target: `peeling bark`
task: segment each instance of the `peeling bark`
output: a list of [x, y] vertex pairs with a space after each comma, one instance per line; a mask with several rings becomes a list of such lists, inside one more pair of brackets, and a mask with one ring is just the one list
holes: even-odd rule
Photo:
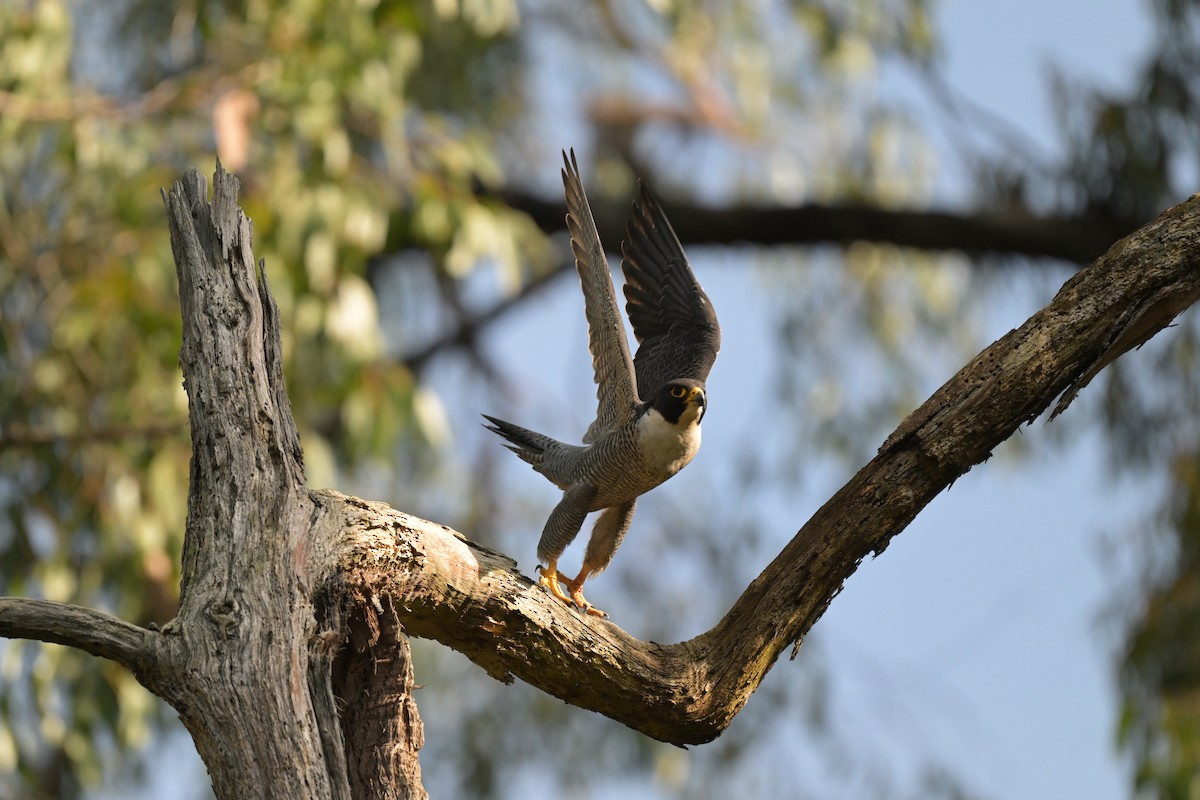
[[427, 797], [422, 785], [417, 755], [424, 744], [423, 726], [413, 694], [414, 680], [410, 650], [391, 600], [348, 593], [343, 598], [348, 601], [349, 646], [342, 649], [335, 667], [344, 728], [357, 734], [347, 738], [348, 774], [352, 796], [382, 800], [422, 799]]
[[657, 739], [683, 745], [710, 741], [725, 729], [787, 646], [800, 642], [865, 556], [881, 552], [932, 498], [1058, 399], [1058, 414], [1099, 370], [1164, 327], [1200, 296], [1200, 198], [1187, 201], [1120, 242], [1092, 266], [1073, 277], [1048, 306], [983, 352], [901, 423], [869, 464], [813, 516], [713, 629], [687, 642], [667, 645], [639, 641], [609, 622], [572, 613], [517, 571], [512, 559], [468, 541], [460, 534], [377, 503], [305, 488], [300, 447], [282, 377], [277, 309], [250, 249], [250, 224], [235, 204], [237, 181], [218, 167], [211, 204], [202, 177], [191, 171], [166, 197], [179, 276], [184, 340], [180, 359], [189, 395], [193, 450], [180, 612], [162, 631], [141, 629], [99, 612], [48, 602], [0, 597], [0, 635], [64, 643], [119, 662], [178, 710], [211, 774], [217, 797], [423, 798], [417, 754], [423, 742], [405, 633], [428, 637], [458, 649], [502, 682], [519, 678], [574, 705], [593, 709]]

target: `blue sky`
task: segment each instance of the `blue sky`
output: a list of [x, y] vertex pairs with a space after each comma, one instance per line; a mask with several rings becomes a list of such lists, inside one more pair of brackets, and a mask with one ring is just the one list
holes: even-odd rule
[[[1104, 632], [1104, 611], [1114, 600], [1114, 578], [1122, 574], [1120, 541], [1129, 544], [1158, 486], [1126, 481], [1114, 486], [1096, 438], [1088, 436], [1014, 468], [1000, 448], [993, 460], [974, 469], [928, 507], [882, 557], [862, 567], [819, 625], [833, 652], [845, 654], [847, 667], [838, 689], [862, 726], [873, 727], [890, 707], [906, 705], [928, 709], [927, 724], [915, 738], [942, 752], [956, 754], [951, 760], [985, 795], [1006, 800], [1075, 797], [1103, 800], [1130, 796], [1129, 766], [1116, 753], [1111, 637]], [[945, 74], [956, 89], [1007, 120], [1034, 141], [1054, 153], [1053, 111], [1045, 77], [1052, 66], [1071, 76], [1117, 87], [1129, 85], [1137, 56], [1145, 52], [1151, 32], [1142, 6], [1131, 2], [1097, 4], [1025, 0], [1003, 3], [960, 2], [940, 4], [937, 15], [945, 49]], [[991, 339], [1018, 325], [1034, 308], [1012, 300], [990, 319]], [[951, 172], [939, 194], [953, 199], [966, 193]], [[881, 675], [896, 691], [885, 695], [871, 690], [871, 675]], [[1040, 419], [1023, 434], [1030, 438], [1045, 434]], [[1106, 543], [1117, 545], [1116, 562], [1105, 557]]]

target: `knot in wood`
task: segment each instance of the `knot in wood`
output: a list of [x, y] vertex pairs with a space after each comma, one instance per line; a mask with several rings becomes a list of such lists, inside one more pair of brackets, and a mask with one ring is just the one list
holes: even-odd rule
[[230, 639], [235, 637], [242, 620], [242, 615], [238, 601], [233, 597], [227, 597], [221, 601], [215, 601], [209, 605], [206, 614], [209, 620], [218, 630], [222, 638]]

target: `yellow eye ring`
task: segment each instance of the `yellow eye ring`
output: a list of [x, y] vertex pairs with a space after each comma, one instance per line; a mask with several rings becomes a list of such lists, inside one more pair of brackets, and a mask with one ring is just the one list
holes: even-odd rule
[[671, 395], [676, 398], [683, 398], [686, 394], [686, 389], [682, 387], [674, 387], [671, 391]]

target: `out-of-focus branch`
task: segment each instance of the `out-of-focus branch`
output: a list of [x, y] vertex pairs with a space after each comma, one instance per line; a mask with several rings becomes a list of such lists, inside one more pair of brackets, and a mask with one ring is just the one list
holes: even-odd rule
[[[887, 209], [863, 205], [827, 205], [812, 203], [792, 207], [744, 206], [717, 209], [669, 199], [664, 202], [674, 229], [684, 245], [729, 245], [794, 246], [839, 245], [864, 242], [935, 251], [959, 251], [972, 255], [994, 254], [1056, 259], [1078, 265], [1088, 264], [1145, 220], [1108, 223], [1081, 216], [1040, 216], [1024, 211], [954, 212], [950, 211]], [[512, 208], [527, 213], [544, 232], [563, 231], [564, 204], [523, 192], [505, 192], [500, 198]], [[623, 237], [627, 208], [619, 204], [608, 204], [601, 198], [592, 203], [601, 240], [614, 251]]]
[[[993, 255], [1051, 259], [1077, 265], [1089, 264], [1118, 239], [1135, 229], [1140, 222], [1105, 223], [1083, 216], [1038, 216], [1024, 212], [985, 212], [965, 213], [925, 210], [891, 210], [865, 206], [831, 206], [812, 204], [793, 207], [746, 207], [716, 209], [671, 201], [666, 204], [674, 230], [685, 245], [845, 246], [857, 241], [934, 251], [960, 251], [972, 256]], [[459, 325], [400, 359], [416, 371], [434, 356], [447, 349], [470, 345], [484, 328], [524, 302], [559, 275], [572, 271], [571, 259], [564, 257], [557, 269], [541, 275], [513, 295], [463, 319]], [[511, 207], [527, 214], [546, 233], [556, 233], [564, 230], [565, 205], [526, 192], [505, 192], [499, 198]], [[612, 253], [616, 251], [625, 234], [626, 207], [599, 199], [592, 204], [601, 240]]]
[[562, 266], [539, 275], [521, 287], [518, 292], [497, 302], [486, 310], [465, 316], [461, 320], [457, 327], [404, 356], [401, 360], [414, 372], [418, 372], [433, 356], [446, 349], [462, 346], [472, 346], [480, 332], [488, 325], [544, 288], [561, 274], [567, 271], [568, 264], [565, 260]]

